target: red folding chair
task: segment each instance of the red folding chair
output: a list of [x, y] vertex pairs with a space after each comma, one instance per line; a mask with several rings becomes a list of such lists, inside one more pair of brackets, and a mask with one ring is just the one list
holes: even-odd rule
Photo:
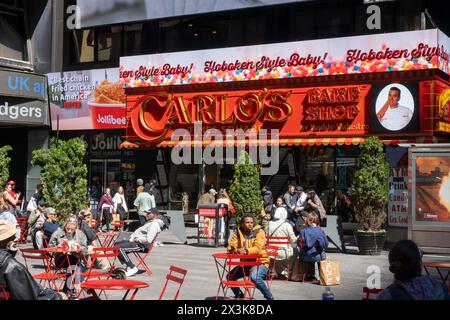
[[[93, 278], [108, 278], [114, 276], [115, 263], [118, 257], [120, 247], [111, 247], [107, 248], [101, 247], [96, 247], [98, 248], [93, 248], [93, 252], [90, 256], [90, 260], [87, 264], [88, 271], [79, 274], [87, 279], [86, 280]], [[97, 259], [101, 259], [104, 258], [108, 260], [110, 267], [108, 271], [95, 270], [95, 263]]]
[[138, 262], [136, 266], [137, 269], [138, 267], [142, 265], [148, 275], [151, 276], [152, 274], [152, 272], [148, 265], [145, 262], [151, 251], [153, 247], [156, 240], [156, 236], [155, 238], [150, 245], [147, 251], [143, 252], [131, 252], [136, 258]]
[[18, 226], [19, 226], [20, 230], [20, 236], [17, 242], [22, 243], [27, 243], [28, 230], [27, 225], [27, 220], [29, 219], [22, 217], [18, 218], [16, 218]]
[[383, 289], [373, 288], [363, 287], [363, 293], [365, 296], [363, 295], [362, 301], [363, 300], [376, 300], [372, 298], [371, 299], [371, 295], [378, 295], [381, 291], [382, 293]]
[[118, 237], [120, 236], [121, 232], [110, 231], [108, 232], [98, 232], [96, 233], [99, 244], [100, 247], [104, 247], [105, 248], [110, 247], [114, 245]]
[[[267, 246], [272, 247], [277, 247], [277, 251], [281, 249], [281, 250], [285, 250], [286, 256], [287, 267], [287, 271], [288, 275], [284, 280], [284, 278], [278, 279], [280, 278], [273, 278], [276, 280], [281, 280], [288, 281], [289, 276], [290, 272], [290, 258], [287, 254], [287, 250], [286, 249], [290, 247], [290, 238], [288, 237], [283, 237], [267, 236], [266, 238], [266, 248], [268, 247]], [[275, 258], [274, 263], [274, 270], [276, 270], [276, 265], [277, 261]]]
[[[256, 288], [256, 284], [251, 281], [251, 269], [247, 273], [245, 267], [255, 267], [259, 269], [260, 264], [259, 260], [261, 257], [261, 255], [251, 255], [229, 254], [227, 257], [227, 273], [229, 277], [232, 273], [230, 272], [236, 267], [241, 269], [243, 275], [242, 280], [237, 280], [225, 279], [221, 280], [221, 283], [224, 288], [224, 293], [225, 297], [229, 288], [244, 288], [244, 294], [243, 298], [253, 299], [254, 293]], [[216, 299], [219, 297], [217, 295]]]
[[[118, 257], [120, 247], [113, 247], [107, 248], [100, 247], [96, 248], [93, 248], [93, 252], [90, 255], [90, 262], [86, 261], [87, 267], [88, 267], [88, 271], [80, 273], [80, 276], [84, 277], [86, 281], [93, 278], [97, 278], [97, 279], [114, 277], [115, 263]], [[103, 258], [108, 260], [110, 267], [108, 271], [95, 270], [95, 264], [96, 260]], [[79, 290], [77, 297], [79, 298], [83, 290]], [[104, 291], [102, 291], [98, 294], [100, 294]]]
[[266, 280], [268, 288], [269, 288], [270, 290], [273, 279], [277, 276], [276, 269], [276, 265], [275, 263], [278, 256], [278, 249], [280, 249], [276, 246], [266, 246], [267, 255], [268, 255], [271, 260], [273, 260], [273, 262], [267, 274]]
[[[166, 281], [162, 291], [160, 295], [159, 300], [162, 300], [163, 297], [167, 286], [169, 281], [173, 281], [179, 285], [174, 298], [173, 300], [177, 300], [180, 290], [185, 278], [187, 271], [187, 270], [177, 267], [172, 265], [171, 267], [170, 265], [170, 270], [169, 274], [166, 275]], [[176, 273], [181, 274], [181, 276], [177, 276], [172, 273]]]
[[56, 282], [59, 279], [67, 277], [64, 273], [54, 272], [52, 270], [50, 262], [50, 258], [47, 253], [40, 250], [32, 249], [20, 249], [25, 262], [25, 266], [29, 269], [28, 260], [40, 260], [42, 263], [42, 267], [44, 268], [45, 272], [40, 273], [33, 275], [33, 279], [39, 280], [40, 285], [41, 283], [47, 281], [48, 285], [58, 291], [60, 290], [62, 285], [64, 282], [63, 280], [58, 286]]
[[115, 230], [123, 230], [124, 226], [124, 224], [125, 222], [121, 220], [117, 220], [113, 222], [113, 226]]
[[6, 286], [2, 284], [0, 284], [0, 300], [9, 300], [11, 299], [10, 294]]

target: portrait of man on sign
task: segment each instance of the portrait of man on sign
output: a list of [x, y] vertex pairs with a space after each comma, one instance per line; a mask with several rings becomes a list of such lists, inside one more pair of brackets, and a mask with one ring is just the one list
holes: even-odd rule
[[[392, 131], [399, 131], [406, 127], [410, 122], [413, 117], [414, 111], [414, 101], [411, 94], [407, 88], [401, 85], [394, 84], [396, 85], [390, 85], [381, 91], [378, 97], [376, 105], [377, 108], [376, 115], [381, 125], [386, 129]], [[384, 103], [380, 108], [382, 96], [386, 94], [385, 91], [387, 91], [387, 98], [385, 97]], [[404, 94], [405, 98], [402, 98]], [[405, 103], [405, 105], [401, 104]]]

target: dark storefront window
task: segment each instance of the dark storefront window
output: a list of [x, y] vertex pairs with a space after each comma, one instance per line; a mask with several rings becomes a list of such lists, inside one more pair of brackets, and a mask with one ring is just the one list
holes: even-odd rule
[[[422, 14], [428, 6], [435, 24], [446, 31], [446, 22], [438, 9], [437, 1], [429, 0], [398, 1], [377, 3], [381, 10], [381, 30], [370, 30], [366, 27], [369, 15], [366, 11], [368, 6], [359, 0], [317, 2], [319, 1], [303, 2], [241, 10], [203, 14], [193, 16], [166, 18], [161, 20], [145, 21], [138, 23], [96, 27], [91, 30], [66, 31], [65, 37], [69, 39], [67, 48], [65, 66], [76, 69], [76, 64], [94, 62], [109, 64], [117, 63], [120, 56], [207, 49], [293, 41], [308, 40], [378, 33], [418, 30], [422, 25]], [[436, 28], [427, 17], [425, 28]], [[66, 5], [73, 4], [73, 1], [66, 1]], [[441, 4], [441, 11], [445, 11]]]
[[0, 4], [0, 57], [3, 57], [17, 60], [28, 61], [28, 56], [26, 42], [27, 38], [26, 33], [24, 17], [24, 11], [22, 1], [15, 1], [10, 3], [3, 1]]

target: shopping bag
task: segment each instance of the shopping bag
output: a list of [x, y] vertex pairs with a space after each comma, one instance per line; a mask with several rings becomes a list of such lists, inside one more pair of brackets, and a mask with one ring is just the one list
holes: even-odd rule
[[320, 261], [319, 271], [320, 281], [321, 285], [329, 286], [330, 285], [336, 285], [340, 284], [340, 265], [338, 261], [335, 261], [327, 259], [327, 260]]
[[120, 221], [120, 214], [115, 213], [113, 214], [112, 215], [112, 222], [114, 223]]
[[300, 262], [299, 258], [294, 256], [290, 259], [295, 259], [293, 268], [290, 271], [289, 277], [289, 281], [293, 281], [298, 282], [303, 281], [304, 277], [304, 276], [307, 272], [307, 264]]

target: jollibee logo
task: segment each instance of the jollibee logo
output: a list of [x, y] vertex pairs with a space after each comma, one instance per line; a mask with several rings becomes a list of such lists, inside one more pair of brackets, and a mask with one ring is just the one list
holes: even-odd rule
[[106, 115], [104, 116], [98, 115], [97, 119], [97, 123], [105, 124], [120, 125], [126, 125], [126, 118], [124, 117], [115, 118], [113, 115]]

